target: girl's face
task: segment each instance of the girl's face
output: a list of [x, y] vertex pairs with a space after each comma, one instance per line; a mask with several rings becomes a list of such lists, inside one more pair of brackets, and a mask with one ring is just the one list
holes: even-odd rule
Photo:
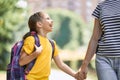
[[49, 16], [48, 14], [44, 13], [43, 16], [42, 23], [41, 21], [42, 27], [42, 29], [46, 32], [51, 32], [53, 28], [53, 21]]

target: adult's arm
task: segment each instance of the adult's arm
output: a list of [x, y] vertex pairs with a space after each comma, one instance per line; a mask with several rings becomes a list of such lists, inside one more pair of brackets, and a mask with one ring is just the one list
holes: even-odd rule
[[[97, 19], [95, 18], [94, 22], [94, 26], [92, 35], [90, 40], [89, 43], [87, 51], [85, 57], [79, 70], [80, 72], [80, 74], [84, 74], [86, 75], [87, 71], [88, 64], [89, 64], [96, 51], [97, 46], [98, 42], [99, 38], [100, 39], [102, 32], [100, 23], [99, 19]], [[82, 76], [83, 76], [84, 75], [82, 75]]]

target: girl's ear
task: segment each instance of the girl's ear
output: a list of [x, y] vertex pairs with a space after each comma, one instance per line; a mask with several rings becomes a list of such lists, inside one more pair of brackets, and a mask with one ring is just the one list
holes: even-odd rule
[[42, 27], [42, 23], [40, 22], [38, 22], [36, 23], [37, 27]]

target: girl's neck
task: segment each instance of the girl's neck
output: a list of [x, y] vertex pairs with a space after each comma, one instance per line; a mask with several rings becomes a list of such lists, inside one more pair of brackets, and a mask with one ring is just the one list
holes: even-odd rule
[[47, 33], [45, 33], [41, 31], [37, 33], [39, 34], [37, 35], [39, 35], [46, 38], [47, 37]]

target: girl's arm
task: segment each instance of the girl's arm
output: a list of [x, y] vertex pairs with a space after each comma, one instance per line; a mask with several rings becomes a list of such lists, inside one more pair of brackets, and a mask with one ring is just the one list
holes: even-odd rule
[[76, 73], [74, 70], [73, 70], [60, 59], [59, 55], [58, 55], [54, 57], [54, 60], [58, 68], [60, 69], [66, 73], [72, 76], [73, 77], [75, 77]]
[[94, 54], [96, 51], [97, 46], [98, 42], [99, 38], [100, 39], [102, 32], [100, 22], [98, 19], [95, 19], [94, 26], [93, 33], [90, 40], [87, 51], [85, 58], [81, 66], [80, 71], [82, 73], [86, 74], [87, 72], [87, 67], [91, 60], [94, 55]]
[[20, 54], [21, 54], [20, 57], [19, 62], [20, 66], [23, 66], [29, 63], [33, 60], [39, 55], [42, 50], [42, 46], [38, 47], [35, 45], [35, 49], [36, 48], [34, 52], [29, 55], [23, 50], [22, 50]]

